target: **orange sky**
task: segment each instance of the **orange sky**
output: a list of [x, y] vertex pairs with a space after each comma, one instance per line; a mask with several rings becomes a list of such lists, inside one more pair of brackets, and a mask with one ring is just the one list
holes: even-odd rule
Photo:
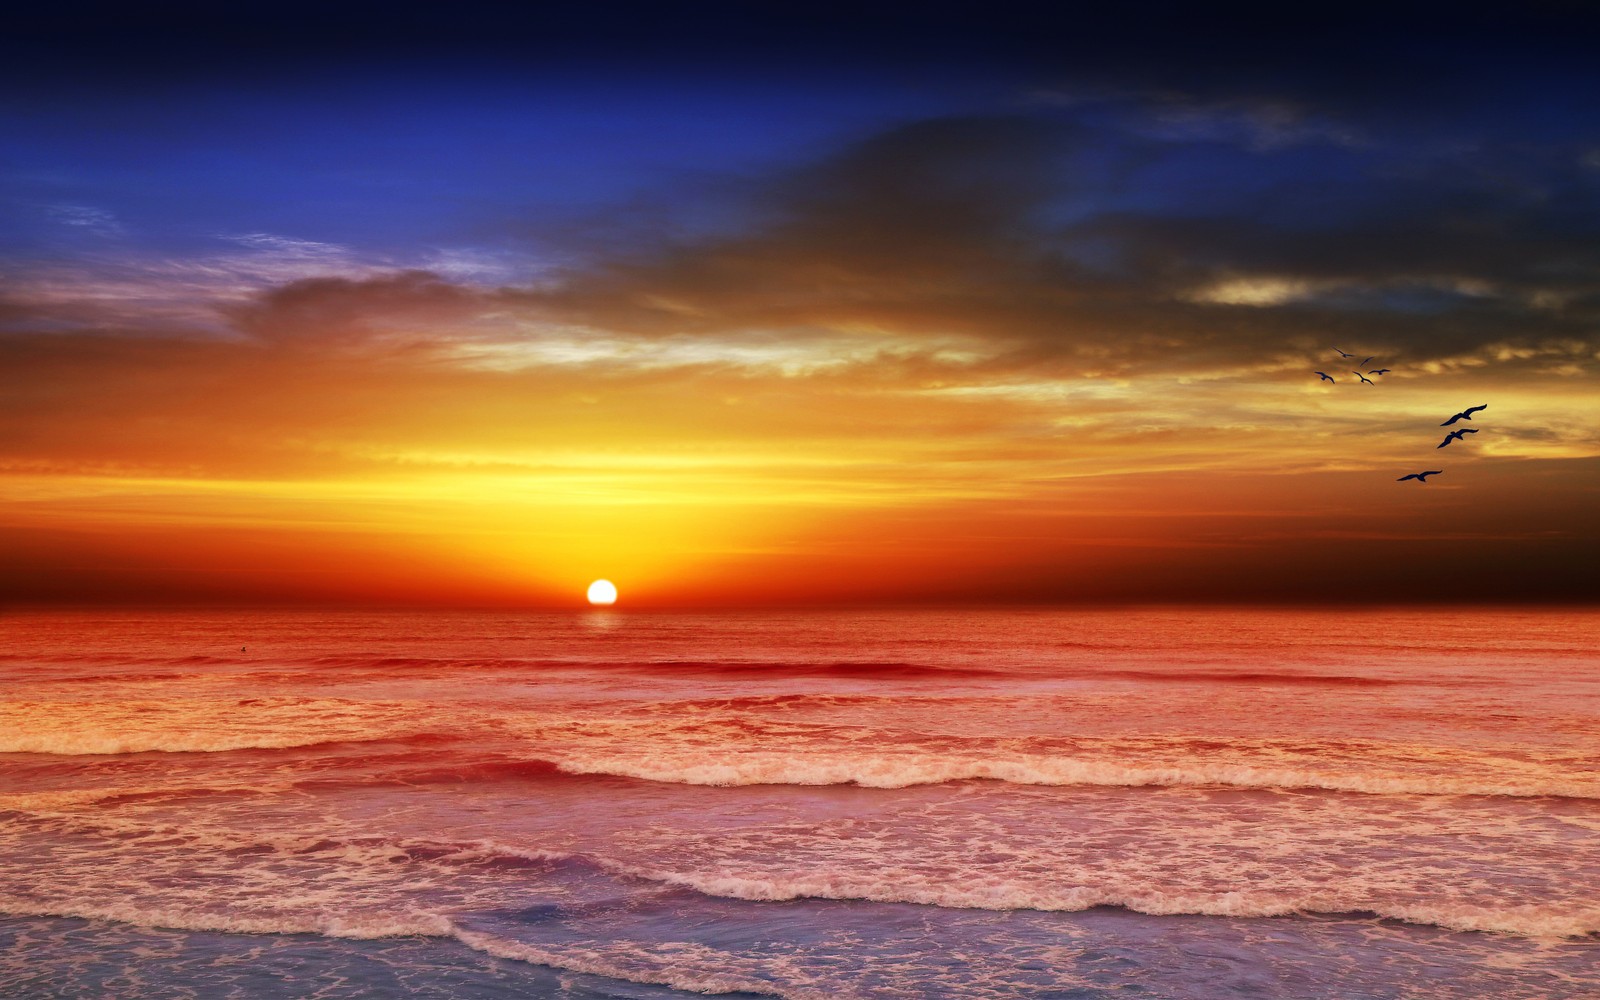
[[[1355, 110], [1157, 93], [1110, 98], [1018, 89], [986, 111], [898, 111], [792, 148], [757, 100], [738, 133], [702, 135], [683, 156], [701, 167], [659, 168], [637, 184], [585, 179], [589, 163], [638, 156], [614, 136], [548, 149], [561, 177], [453, 191], [451, 236], [388, 231], [433, 203], [389, 196], [475, 168], [497, 134], [539, 116], [505, 108], [442, 166], [388, 155], [380, 139], [431, 156], [422, 127], [391, 117], [396, 135], [311, 127], [312, 101], [283, 107], [273, 147], [174, 117], [159, 135], [71, 149], [31, 173], [4, 176], [32, 242], [0, 245], [0, 600], [13, 603], [328, 603], [575, 606], [594, 577], [614, 579], [625, 607], [943, 601], [1592, 601], [1600, 597], [1600, 421], [1597, 253], [1582, 210], [1600, 155], [1542, 135], [1508, 159], [1390, 132]], [[708, 97], [659, 98], [641, 84], [627, 122], [691, 122]], [[250, 195], [208, 165], [220, 147], [293, 196]], [[1471, 437], [1439, 450], [1444, 418], [1479, 403]], [[738, 172], [711, 165], [740, 134], [761, 139]], [[588, 207], [562, 218], [519, 205], [582, 194]], [[1339, 347], [1391, 371], [1361, 385]], [[253, 231], [254, 214], [298, 219], [294, 233]], [[160, 183], [172, 216], [140, 216]], [[1426, 468], [1446, 470], [1424, 485], [1395, 479]], [[616, 111], [572, 112], [596, 128]]]
[[[14, 431], [4, 472], [4, 592], [15, 601], [325, 601], [574, 604], [591, 578], [613, 578], [630, 606], [860, 600], [1447, 599], [1517, 588], [1533, 599], [1583, 593], [1582, 559], [1595, 554], [1593, 401], [1587, 382], [1539, 370], [1553, 363], [1468, 355], [1430, 370], [1399, 369], [1374, 386], [1320, 383], [1306, 374], [1323, 350], [1306, 341], [1250, 363], [1191, 370], [1093, 371], [1080, 362], [1012, 369], [957, 339], [930, 349], [897, 332], [856, 330], [795, 345], [727, 337], [659, 342], [568, 361], [518, 356], [524, 345], [451, 340], [452, 324], [475, 320], [475, 303], [377, 338], [334, 326], [274, 341], [47, 334], [16, 345], [2, 381]], [[1480, 436], [1439, 451], [1440, 419], [1481, 401]], [[339, 291], [378, 309], [384, 288], [353, 283]], [[1424, 486], [1393, 479], [1423, 467], [1448, 470]]]

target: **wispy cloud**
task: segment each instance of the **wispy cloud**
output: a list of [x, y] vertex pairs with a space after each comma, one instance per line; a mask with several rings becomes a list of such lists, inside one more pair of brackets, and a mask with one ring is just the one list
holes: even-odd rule
[[90, 232], [94, 235], [107, 238], [113, 238], [125, 235], [126, 231], [113, 213], [106, 209], [83, 205], [69, 204], [52, 204], [44, 207], [48, 214], [62, 225]]

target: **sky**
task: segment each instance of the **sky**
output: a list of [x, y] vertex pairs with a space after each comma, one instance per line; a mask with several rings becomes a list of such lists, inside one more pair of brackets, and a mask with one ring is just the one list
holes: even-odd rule
[[[846, 19], [803, 5], [544, 6], [517, 14], [467, 4], [414, 13], [363, 5], [28, 11], [0, 43], [0, 604], [579, 605], [591, 579], [615, 580], [624, 608], [823, 604], [1195, 602], [1596, 602], [1600, 593], [1600, 75], [1595, 12], [1581, 3], [1542, 3], [1482, 16], [1412, 7], [1344, 8], [1312, 25], [1198, 5], [1129, 4], [1085, 15], [1023, 5], [860, 7]], [[1439, 448], [1449, 416], [1479, 404], [1466, 437]]]

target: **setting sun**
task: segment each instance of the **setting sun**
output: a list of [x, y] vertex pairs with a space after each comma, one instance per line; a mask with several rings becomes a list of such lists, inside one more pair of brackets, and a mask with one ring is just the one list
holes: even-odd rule
[[590, 604], [608, 606], [614, 604], [618, 596], [616, 586], [607, 580], [602, 579], [592, 582], [589, 586], [587, 592], [587, 598]]

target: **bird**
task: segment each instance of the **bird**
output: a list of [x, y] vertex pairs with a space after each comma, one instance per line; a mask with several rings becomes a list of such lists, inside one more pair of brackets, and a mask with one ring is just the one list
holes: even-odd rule
[[1337, 383], [1335, 379], [1325, 373], [1320, 371], [1313, 372], [1321, 377], [1319, 379]]
[[1469, 429], [1460, 429], [1449, 432], [1443, 441], [1436, 447], [1441, 449], [1453, 441], [1462, 439], [1465, 434], [1472, 433], [1478, 433], [1477, 429], [1467, 428]]
[[1374, 356], [1370, 356], [1359, 363], [1364, 367], [1368, 363], [1376, 357]]
[[1391, 370], [1386, 368], [1382, 368], [1384, 369], [1373, 370], [1369, 372], [1369, 374], [1384, 375], [1390, 372]]
[[1341, 358], [1349, 359], [1354, 355], [1344, 352], [1336, 347], [1335, 351], [1340, 354]]
[[1463, 411], [1458, 413], [1439, 425], [1440, 426], [1449, 426], [1460, 420], [1472, 420], [1472, 413], [1487, 409], [1487, 404], [1482, 405], [1470, 407]]
[[1425, 483], [1428, 476], [1442, 473], [1442, 470], [1429, 470], [1400, 477], [1397, 481], [1415, 480]]
[[1363, 375], [1358, 371], [1354, 371], [1351, 373], [1357, 374], [1359, 379], [1363, 382], [1369, 384], [1375, 384], [1372, 380]]

